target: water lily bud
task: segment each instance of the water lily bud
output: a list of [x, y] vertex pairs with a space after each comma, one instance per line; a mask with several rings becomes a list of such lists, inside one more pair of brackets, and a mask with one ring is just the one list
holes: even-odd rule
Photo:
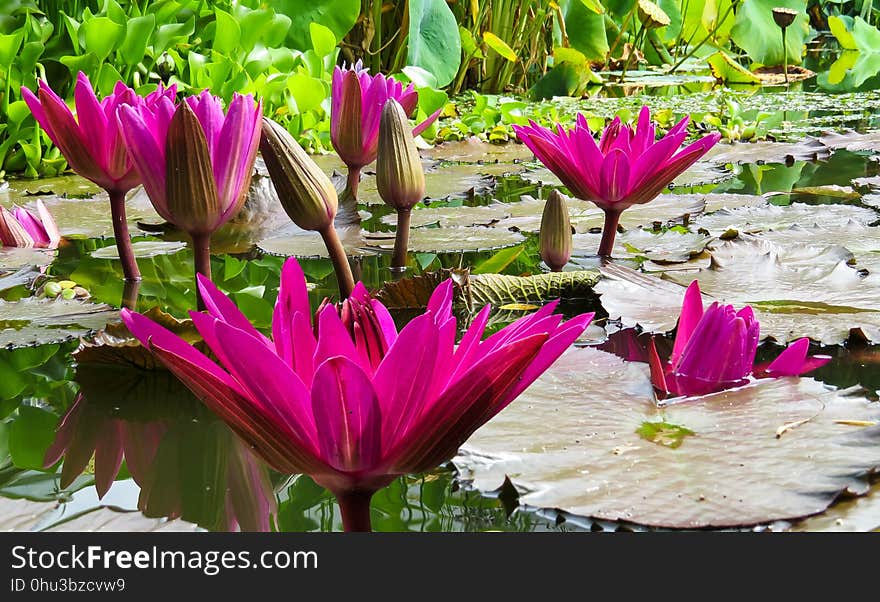
[[331, 226], [336, 215], [338, 204], [337, 193], [331, 181], [288, 132], [279, 124], [264, 117], [262, 125], [261, 152], [282, 205], [289, 217], [301, 228], [308, 230], [319, 231]]
[[561, 271], [570, 259], [572, 248], [572, 232], [567, 204], [563, 195], [554, 189], [545, 204], [541, 222], [540, 237], [540, 255], [544, 262], [555, 272]]
[[389, 99], [383, 109], [380, 124], [377, 163], [376, 167], [378, 191], [384, 202], [398, 210], [410, 209], [425, 197], [425, 179], [421, 160], [413, 138], [411, 127], [404, 109], [396, 100]]
[[791, 8], [779, 7], [772, 9], [773, 18], [775, 22], [780, 28], [784, 29], [791, 25], [799, 13]]

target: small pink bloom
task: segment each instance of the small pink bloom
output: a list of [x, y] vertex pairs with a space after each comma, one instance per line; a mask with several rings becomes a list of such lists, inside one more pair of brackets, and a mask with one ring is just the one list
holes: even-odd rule
[[[379, 128], [382, 110], [388, 100], [393, 99], [400, 103], [407, 115], [411, 115], [417, 106], [418, 95], [411, 83], [406, 87], [392, 78], [379, 74], [372, 77], [359, 61], [349, 68], [335, 67], [332, 80], [331, 101], [331, 141], [336, 151], [349, 168], [360, 168], [374, 161], [377, 157]], [[441, 114], [439, 109], [413, 129], [413, 136], [418, 136]]]
[[768, 365], [755, 366], [754, 362], [759, 341], [759, 324], [750, 305], [738, 311], [731, 305], [714, 303], [704, 311], [698, 281], [694, 280], [686, 291], [672, 353], [668, 361], [663, 364], [658, 355], [652, 339], [649, 344], [648, 356], [654, 387], [662, 397], [673, 396], [699, 396], [746, 384], [750, 376], [758, 377], [798, 376], [815, 369], [830, 361], [829, 356], [807, 356], [809, 340], [804, 338], [794, 342]]
[[54, 248], [58, 245], [61, 236], [53, 217], [41, 200], [36, 200], [37, 214], [18, 206], [14, 206], [12, 212], [0, 206], [0, 246], [25, 247]]

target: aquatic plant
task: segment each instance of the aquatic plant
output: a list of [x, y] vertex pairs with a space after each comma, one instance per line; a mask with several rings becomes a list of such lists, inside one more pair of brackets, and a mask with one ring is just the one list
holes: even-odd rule
[[60, 240], [60, 234], [53, 217], [41, 200], [36, 200], [37, 214], [19, 206], [14, 206], [11, 212], [4, 207], [0, 206], [0, 246], [23, 247], [55, 248]]
[[610, 257], [621, 212], [631, 206], [650, 202], [676, 177], [700, 158], [718, 142], [720, 134], [712, 133], [679, 150], [687, 135], [688, 116], [684, 118], [659, 140], [655, 140], [655, 126], [651, 121], [649, 108], [645, 106], [641, 109], [636, 128], [624, 125], [618, 116], [604, 129], [597, 145], [584, 115], [579, 114], [575, 126], [567, 131], [558, 123], [555, 132], [532, 121], [529, 126], [513, 126], [518, 138], [529, 147], [539, 160], [559, 178], [572, 194], [581, 199], [594, 202], [606, 215], [598, 255]]
[[567, 204], [564, 197], [559, 191], [554, 189], [550, 194], [545, 204], [542, 216], [539, 238], [540, 257], [553, 272], [560, 272], [568, 262], [571, 256], [573, 240], [571, 223]]
[[76, 117], [64, 101], [41, 79], [37, 95], [23, 87], [21, 93], [36, 120], [60, 150], [73, 170], [108, 191], [115, 239], [126, 280], [139, 280], [140, 275], [132, 249], [125, 211], [125, 194], [142, 182], [135, 170], [120, 131], [117, 118], [118, 109], [123, 106], [144, 107], [149, 111], [160, 102], [171, 102], [176, 93], [176, 86], [160, 87], [143, 99], [121, 82], [117, 83], [112, 94], [99, 101], [87, 76], [81, 72], [77, 76], [75, 91]]
[[123, 133], [137, 171], [143, 180], [144, 187], [154, 208], [165, 220], [187, 232], [192, 238], [196, 272], [210, 278], [210, 241], [212, 233], [238, 213], [246, 197], [260, 140], [261, 104], [255, 104], [252, 96], [235, 95], [225, 114], [220, 99], [205, 91], [199, 95], [187, 98], [176, 107], [165, 97], [154, 105], [124, 106], [119, 113]]
[[[392, 98], [400, 104], [406, 115], [411, 115], [415, 109], [418, 101], [418, 94], [411, 83], [405, 89], [401, 83], [380, 73], [372, 77], [360, 61], [346, 68], [335, 67], [332, 81], [331, 122], [331, 139], [334, 148], [348, 168], [347, 184], [341, 200], [346, 220], [357, 221], [357, 198], [361, 169], [376, 159], [379, 145], [379, 130], [382, 111], [387, 101]], [[413, 129], [413, 136], [417, 136], [434, 122], [440, 113], [439, 109]]]
[[206, 278], [197, 277], [208, 313], [190, 312], [194, 322], [219, 364], [174, 334], [140, 314], [123, 309], [121, 317], [132, 333], [275, 469], [285, 473], [305, 473], [332, 492], [339, 502], [346, 530], [370, 530], [369, 502], [373, 494], [400, 475], [431, 469], [454, 455], [460, 445], [478, 428], [503, 409], [553, 363], [585, 329], [594, 314], [583, 314], [561, 325], [553, 302], [481, 341], [490, 314], [488, 305], [480, 312], [456, 347], [457, 322], [452, 313], [453, 281], [445, 281], [433, 292], [426, 310], [398, 332], [386, 308], [358, 285], [343, 310], [326, 304], [317, 315], [313, 327], [304, 274], [293, 257], [284, 263], [272, 326], [272, 340], [257, 331], [235, 305]]
[[320, 232], [334, 267], [341, 296], [343, 300], [350, 295], [354, 287], [353, 277], [346, 253], [333, 223], [338, 209], [337, 193], [331, 181], [288, 132], [275, 121], [263, 117], [260, 150], [283, 208], [294, 223], [302, 229]]
[[376, 173], [378, 192], [385, 203], [394, 208], [397, 214], [396, 236], [391, 267], [395, 269], [404, 269], [406, 264], [411, 213], [414, 206], [425, 197], [425, 177], [420, 157], [410, 130], [406, 113], [400, 104], [394, 99], [389, 99], [382, 110], [379, 133]]
[[829, 356], [808, 356], [809, 341], [806, 337], [793, 342], [774, 360], [768, 364], [754, 365], [759, 339], [760, 326], [751, 307], [746, 306], [738, 311], [731, 305], [715, 302], [704, 311], [699, 284], [695, 279], [689, 286], [685, 294], [672, 353], [666, 364], [659, 358], [653, 339], [649, 341], [648, 356], [654, 388], [662, 398], [669, 396], [699, 396], [742, 385], [747, 382], [750, 375], [760, 378], [770, 377], [797, 376], [818, 368], [831, 360]]

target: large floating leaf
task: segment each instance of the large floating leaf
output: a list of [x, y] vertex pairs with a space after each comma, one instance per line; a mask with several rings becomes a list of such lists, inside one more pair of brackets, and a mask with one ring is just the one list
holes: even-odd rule
[[0, 273], [11, 270], [18, 270], [27, 266], [34, 266], [41, 267], [49, 265], [55, 259], [56, 251], [47, 249], [33, 248], [5, 247], [0, 247]]
[[199, 528], [181, 519], [171, 520], [148, 518], [139, 512], [122, 511], [113, 508], [98, 506], [83, 512], [70, 514], [53, 502], [38, 502], [22, 499], [13, 500], [0, 498], [0, 514], [3, 518], [1, 527], [4, 531], [93, 532], [97, 531], [108, 532], [191, 532]]
[[[329, 258], [328, 252], [322, 238], [318, 233], [302, 230], [291, 224], [285, 229], [287, 233], [262, 240], [257, 245], [262, 251], [272, 255], [287, 256], [292, 256], [300, 258]], [[365, 249], [366, 245], [362, 230], [357, 226], [337, 229], [342, 243], [347, 253], [352, 256], [373, 254], [373, 252]]]
[[[441, 227], [476, 226], [487, 226], [510, 216], [509, 205], [504, 203], [493, 203], [489, 205], [472, 207], [463, 206], [443, 207], [434, 207], [422, 209], [413, 209], [411, 216], [411, 227], [415, 228], [423, 226], [434, 225]], [[393, 213], [383, 217], [382, 222], [389, 225], [397, 225], [397, 215]]]
[[[111, 212], [106, 194], [100, 193], [91, 198], [66, 198], [58, 196], [45, 196], [41, 198], [54, 217], [62, 235], [69, 236], [75, 235], [93, 238], [113, 237], [113, 229]], [[126, 206], [126, 215], [130, 230], [134, 235], [138, 232], [136, 228], [137, 222], [149, 222], [156, 223], [162, 221], [151, 205], [143, 189], [138, 189], [128, 199]]]
[[[725, 209], [712, 214], [699, 217], [696, 221], [695, 226], [709, 231], [714, 234], [721, 234], [732, 228], [745, 233], [753, 233], [771, 230], [780, 230], [795, 226], [809, 226], [820, 225], [825, 228], [846, 228], [854, 224], [866, 226], [877, 220], [880, 215], [873, 210], [849, 205], [809, 205], [801, 203], [796, 203], [785, 207], [770, 205]], [[846, 244], [847, 238], [838, 239], [838, 244]]]
[[515, 163], [533, 159], [533, 153], [523, 144], [490, 144], [476, 137], [471, 137], [461, 141], [443, 142], [423, 152], [424, 156], [445, 161], [455, 162], [474, 163], [482, 167], [492, 163], [507, 163], [513, 169]]
[[[705, 204], [702, 197], [698, 195], [661, 195], [649, 203], [634, 205], [621, 214], [620, 225], [627, 229], [641, 226], [662, 225], [674, 225], [694, 218], [704, 210]], [[494, 227], [501, 228], [513, 228], [525, 232], [539, 232], [541, 217], [545, 201], [524, 195], [522, 200], [516, 203], [510, 203], [508, 207], [511, 217], [498, 222]], [[578, 233], [601, 229], [604, 219], [604, 213], [593, 203], [572, 198], [566, 198], [572, 225]]]
[[795, 161], [814, 161], [824, 159], [830, 156], [832, 150], [820, 140], [809, 136], [804, 139], [795, 143], [761, 141], [744, 143], [740, 142], [729, 144], [718, 144], [706, 154], [705, 160], [717, 164], [789, 164]]
[[[409, 250], [413, 252], [434, 253], [448, 253], [471, 252], [490, 250], [502, 248], [518, 244], [525, 239], [523, 235], [506, 229], [475, 226], [471, 227], [423, 228], [411, 229], [409, 241]], [[393, 249], [394, 243], [394, 233], [377, 233], [365, 233], [366, 244], [371, 247], [387, 250]]]
[[[133, 253], [136, 258], [148, 258], [162, 255], [173, 254], [186, 248], [186, 243], [179, 241], [139, 241], [132, 244]], [[96, 250], [91, 253], [92, 257], [100, 259], [119, 259], [118, 248], [114, 245], [109, 245]]]
[[[616, 236], [612, 255], [616, 258], [631, 258], [648, 259], [655, 262], [676, 263], [686, 262], [703, 251], [713, 238], [698, 233], [669, 230], [658, 233], [643, 229], [630, 229]], [[573, 236], [573, 255], [595, 255], [599, 246], [601, 238], [601, 233], [586, 233]]]
[[654, 403], [646, 364], [624, 362], [613, 355], [589, 348], [570, 350], [507, 409], [478, 431], [454, 461], [466, 479], [483, 491], [494, 491], [508, 478], [520, 493], [520, 503], [546, 508], [557, 508], [576, 515], [662, 527], [685, 528], [746, 526], [820, 513], [844, 491], [866, 492], [866, 476], [880, 465], [880, 428], [864, 428], [845, 421], [874, 421], [880, 418], [880, 407], [859, 395], [833, 390], [815, 380], [791, 378], [759, 381], [745, 387], [658, 408]]
[[33, 345], [55, 343], [83, 336], [102, 328], [110, 321], [118, 319], [118, 311], [108, 305], [58, 299], [54, 300], [27, 298], [16, 302], [7, 302], [0, 300], [0, 347], [10, 348]]

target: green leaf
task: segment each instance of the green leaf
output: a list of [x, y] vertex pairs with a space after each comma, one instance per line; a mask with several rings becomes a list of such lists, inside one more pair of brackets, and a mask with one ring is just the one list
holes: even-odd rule
[[856, 17], [853, 25], [853, 39], [859, 51], [863, 53], [880, 53], [880, 30], [872, 26], [859, 17]]
[[111, 63], [105, 63], [100, 66], [97, 80], [94, 85], [100, 95], [106, 96], [111, 94], [116, 84], [124, 79], [118, 70]]
[[93, 52], [88, 53], [80, 56], [64, 56], [59, 59], [61, 63], [67, 66], [74, 79], [79, 71], [86, 73], [90, 77], [94, 76], [100, 62]]
[[483, 35], [484, 42], [493, 50], [506, 59], [511, 62], [515, 62], [519, 59], [512, 48], [500, 38], [492, 32], [485, 32]]
[[794, 22], [786, 29], [786, 50], [789, 64], [800, 64], [805, 47], [805, 40], [809, 32], [809, 19], [806, 14], [806, 0], [745, 0], [737, 10], [735, 23], [731, 33], [731, 39], [740, 47], [746, 51], [752, 60], [763, 65], [771, 66], [783, 64], [782, 36], [781, 30], [775, 23], [772, 16], [772, 8], [781, 7], [795, 10], [799, 13]]
[[707, 60], [712, 73], [715, 78], [724, 83], [739, 84], [751, 84], [760, 85], [761, 81], [758, 77], [740, 65], [724, 52], [719, 50], [719, 51], [711, 55]]
[[310, 23], [310, 36], [313, 50], [321, 57], [329, 56], [336, 47], [337, 42], [336, 38], [331, 29], [319, 23]]
[[645, 421], [634, 431], [641, 437], [653, 443], [674, 449], [680, 447], [685, 437], [696, 434], [693, 431], [683, 426], [664, 422]]
[[588, 9], [593, 12], [600, 15], [606, 11], [599, 0], [580, 0], [581, 4]]
[[472, 270], [472, 274], [479, 274], [498, 273], [502, 271], [514, 261], [526, 248], [522, 245], [518, 246], [502, 249], [487, 259], [480, 262], [475, 265]]
[[581, 52], [590, 60], [604, 60], [609, 50], [604, 20], [603, 16], [597, 13], [580, 0], [568, 0], [560, 4], [565, 22], [569, 42], [572, 48]]
[[46, 451], [54, 439], [58, 417], [50, 412], [34, 406], [21, 406], [18, 411], [18, 416], [10, 423], [8, 446], [14, 465], [19, 468], [42, 470]]
[[120, 51], [124, 62], [128, 65], [133, 66], [138, 64], [144, 58], [149, 40], [155, 29], [155, 15], [147, 15], [140, 17], [136, 17], [129, 20], [126, 25], [125, 37], [120, 47]]
[[171, 23], [160, 25], [156, 33], [153, 44], [153, 56], [157, 57], [167, 50], [170, 46], [178, 40], [185, 40], [195, 32], [195, 17], [192, 17], [183, 23]]
[[461, 36], [449, 35], [459, 27], [454, 15], [444, 0], [409, 0], [408, 64], [424, 68], [435, 76], [440, 87], [448, 85], [457, 74], [461, 59]]
[[115, 48], [118, 43], [122, 41], [125, 31], [125, 27], [106, 17], [95, 17], [82, 24], [81, 28], [86, 52], [90, 52], [94, 53], [99, 62], [103, 62]]
[[17, 32], [6, 35], [0, 35], [0, 66], [4, 66], [4, 72], [6, 66], [12, 65], [13, 61], [19, 50], [23, 38], [24, 30], [18, 30]]
[[853, 24], [853, 18], [846, 16], [835, 16], [828, 17], [829, 29], [838, 41], [841, 47], [846, 50], [854, 50], [858, 48], [853, 34], [850, 30]]
[[216, 26], [213, 44], [213, 49], [225, 55], [230, 55], [237, 49], [241, 36], [241, 30], [237, 20], [228, 13], [219, 9], [215, 9], [216, 21]]
[[292, 74], [288, 80], [287, 86], [296, 103], [298, 109], [302, 112], [309, 111], [318, 108], [323, 101], [326, 95], [324, 84], [321, 80], [302, 73]]
[[311, 34], [310, 27], [311, 23], [317, 23], [329, 28], [333, 33], [336, 40], [341, 40], [352, 29], [360, 14], [360, 0], [309, 0], [305, 2], [301, 0], [270, 0], [267, 4], [278, 12], [283, 14], [290, 18], [291, 22], [287, 35], [287, 45], [292, 48], [303, 51], [311, 47]]

